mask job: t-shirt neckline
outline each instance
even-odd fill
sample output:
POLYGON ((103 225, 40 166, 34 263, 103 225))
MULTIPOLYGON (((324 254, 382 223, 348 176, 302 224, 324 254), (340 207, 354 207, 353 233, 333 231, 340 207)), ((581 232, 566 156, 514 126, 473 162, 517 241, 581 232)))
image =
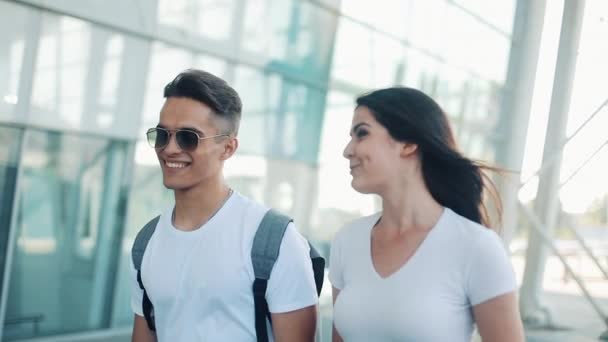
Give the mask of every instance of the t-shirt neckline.
POLYGON ((376 279, 383 281, 388 281, 411 267, 420 256, 427 249, 429 244, 432 242, 433 236, 437 235, 438 230, 443 226, 443 222, 445 221, 449 211, 449 208, 443 206, 443 210, 434 226, 429 231, 421 243, 407 261, 404 263, 392 273, 384 277, 380 275, 374 265, 371 250, 372 236, 371 236, 373 228, 378 222, 382 215, 382 211, 373 216, 367 234, 367 244, 366 242, 367 249, 366 253, 368 266, 376 279))

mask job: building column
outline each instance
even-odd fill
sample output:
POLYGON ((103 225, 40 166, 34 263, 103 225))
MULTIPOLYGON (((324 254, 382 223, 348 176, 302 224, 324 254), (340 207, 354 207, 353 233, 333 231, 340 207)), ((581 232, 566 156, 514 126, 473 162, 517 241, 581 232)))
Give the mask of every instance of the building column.
POLYGON ((520 172, 522 166, 530 112, 535 82, 537 66, 544 21, 546 0, 535 1, 519 0, 516 7, 507 75, 503 90, 499 122, 496 129, 496 148, 497 164, 504 169, 517 172, 507 173, 496 181, 503 203, 502 227, 501 232, 504 243, 508 245, 517 227, 517 213, 518 193, 520 185, 520 172))
MULTIPOLYGON (((549 236, 553 235, 560 211, 559 194, 560 172, 564 142, 566 137, 566 128, 572 91, 585 4, 585 0, 565 0, 564 4, 559 44, 549 115, 549 119, 545 141, 538 192, 535 202, 535 212, 544 224, 543 228, 549 236)), ((543 243, 542 237, 535 230, 531 230, 526 255, 526 263, 520 295, 520 301, 522 316, 526 324, 532 326, 552 326, 551 314, 541 303, 542 286, 545 266, 549 249, 543 243)))

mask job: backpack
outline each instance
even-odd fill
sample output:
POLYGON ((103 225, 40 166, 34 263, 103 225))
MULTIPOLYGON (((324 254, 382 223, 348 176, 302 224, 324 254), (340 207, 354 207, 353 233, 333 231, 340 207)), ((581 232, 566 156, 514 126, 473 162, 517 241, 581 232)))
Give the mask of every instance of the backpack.
MULTIPOLYGON (((265 296, 268 282, 273 267, 279 254, 281 242, 288 224, 293 221, 290 217, 284 215, 271 208, 264 216, 254 236, 251 254, 251 258, 255 277, 252 287, 254 297, 256 337, 258 342, 268 342, 266 319, 270 320, 270 314, 265 296)), ((131 252, 132 259, 137 275, 138 284, 143 291, 142 309, 148 326, 151 331, 155 331, 154 312, 153 306, 143 285, 141 274, 141 265, 146 247, 157 226, 160 216, 157 216, 145 225, 136 236, 131 252)), ((323 285, 325 261, 315 248, 309 243, 312 266, 317 293, 319 296, 323 285)))

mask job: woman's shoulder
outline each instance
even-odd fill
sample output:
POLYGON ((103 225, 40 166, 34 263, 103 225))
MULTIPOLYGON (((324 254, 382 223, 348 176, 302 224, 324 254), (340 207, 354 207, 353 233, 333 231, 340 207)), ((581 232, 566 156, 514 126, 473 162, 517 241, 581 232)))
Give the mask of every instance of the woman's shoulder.
POLYGON ((444 209, 449 211, 447 212, 450 229, 447 229, 452 236, 451 237, 452 241, 459 241, 468 246, 474 245, 479 243, 491 241, 495 242, 500 241, 500 236, 494 230, 460 215, 449 208, 444 209))
POLYGON ((471 220, 461 215, 449 208, 445 207, 450 224, 457 228, 459 232, 464 234, 471 235, 486 234, 479 232, 484 232, 491 231, 493 230, 481 224, 471 220))
POLYGON ((375 223, 377 222, 381 215, 381 211, 371 215, 361 217, 353 220, 345 224, 336 234, 334 238, 335 241, 339 241, 345 239, 350 239, 354 237, 363 235, 365 236, 369 236, 369 232, 375 223))

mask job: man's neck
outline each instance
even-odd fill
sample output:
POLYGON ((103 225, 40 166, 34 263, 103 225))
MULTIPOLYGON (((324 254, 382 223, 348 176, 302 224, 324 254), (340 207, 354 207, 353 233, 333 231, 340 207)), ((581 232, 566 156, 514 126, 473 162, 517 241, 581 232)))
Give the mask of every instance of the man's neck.
POLYGON ((177 190, 174 192, 175 196, 175 206, 173 218, 173 225, 180 230, 189 231, 197 229, 211 218, 223 205, 227 199, 231 190, 223 180, 212 184, 202 184, 196 187, 185 190, 177 190))

